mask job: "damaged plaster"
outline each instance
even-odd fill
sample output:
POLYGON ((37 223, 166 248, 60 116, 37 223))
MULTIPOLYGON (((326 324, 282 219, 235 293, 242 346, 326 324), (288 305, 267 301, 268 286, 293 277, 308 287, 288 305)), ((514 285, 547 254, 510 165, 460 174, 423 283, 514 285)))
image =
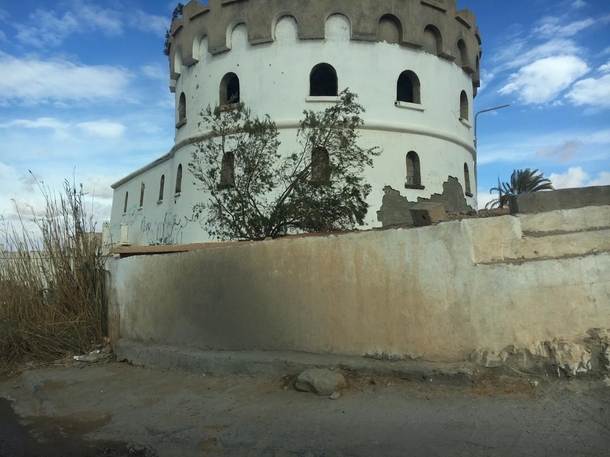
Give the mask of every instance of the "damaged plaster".
POLYGON ((588 332, 589 337, 577 342, 568 340, 558 339, 551 341, 538 341, 525 348, 518 348, 511 345, 498 352, 479 349, 472 354, 471 361, 479 365, 489 368, 496 368, 505 366, 517 371, 533 374, 554 375, 558 377, 584 375, 584 374, 601 375, 610 372, 610 329, 593 329, 588 332))
POLYGON ((442 194, 433 194, 428 198, 418 197, 417 202, 410 202, 407 198, 402 196, 399 191, 387 186, 384 189, 384 194, 381 207, 377 214, 377 220, 381 222, 383 227, 395 225, 413 225, 413 220, 410 213, 410 209, 414 207, 417 203, 423 202, 442 203, 446 212, 467 212, 475 210, 467 204, 463 189, 457 178, 449 176, 447 181, 443 182, 443 190, 442 194))

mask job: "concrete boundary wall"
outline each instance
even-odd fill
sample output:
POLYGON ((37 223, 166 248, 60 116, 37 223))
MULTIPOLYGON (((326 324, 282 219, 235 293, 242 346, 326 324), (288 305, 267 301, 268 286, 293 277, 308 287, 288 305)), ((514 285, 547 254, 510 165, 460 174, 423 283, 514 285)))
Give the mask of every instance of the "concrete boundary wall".
POLYGON ((610 205, 610 186, 590 186, 592 187, 559 189, 551 192, 536 192, 516 195, 511 197, 510 202, 510 209, 512 214, 521 213, 534 213, 582 208, 589 206, 590 207, 610 205))
POLYGON ((423 228, 360 232, 341 235, 301 237, 205 249, 200 251, 110 259, 108 263, 111 329, 113 339, 179 346, 203 350, 296 351, 324 354, 386 356, 448 362, 466 360, 477 350, 497 354, 511 346, 536 349, 542 341, 584 339, 592 329, 610 329, 610 206, 543 213, 524 217, 506 216, 483 219, 465 219, 423 228))

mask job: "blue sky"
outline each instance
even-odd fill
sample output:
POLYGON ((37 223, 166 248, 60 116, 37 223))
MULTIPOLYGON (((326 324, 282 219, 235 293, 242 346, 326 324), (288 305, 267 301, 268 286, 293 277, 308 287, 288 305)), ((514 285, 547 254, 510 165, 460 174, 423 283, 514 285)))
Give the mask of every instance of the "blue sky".
MULTIPOLYGON (((108 218, 112 194, 109 184, 169 151, 174 141, 174 99, 168 88, 168 63, 162 52, 165 31, 176 3, 165 0, 24 0, 0 2, 0 213, 7 221, 15 220, 15 202, 22 211, 42 206, 40 195, 28 170, 47 185, 59 190, 62 180, 75 178, 91 196, 92 209, 100 220, 108 218)), ((610 184, 610 3, 606 0, 459 0, 459 7, 473 9, 483 38, 482 87, 475 101, 475 110, 511 103, 511 108, 479 116, 479 196, 484 204, 498 177, 506 180, 514 168, 539 168, 559 187, 610 184)))

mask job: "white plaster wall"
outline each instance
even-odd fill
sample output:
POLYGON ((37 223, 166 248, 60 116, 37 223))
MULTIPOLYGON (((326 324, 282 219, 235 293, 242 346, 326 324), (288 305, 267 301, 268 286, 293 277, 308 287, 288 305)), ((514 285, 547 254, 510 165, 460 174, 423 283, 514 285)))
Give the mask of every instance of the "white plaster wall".
MULTIPOLYGON (((176 107, 181 91, 187 95, 187 118, 197 120, 201 108, 218 102, 220 81, 225 74, 233 72, 240 77, 242 101, 258 115, 270 114, 279 125, 302 118, 303 110, 329 106, 329 103, 308 102, 309 76, 312 67, 323 62, 331 64, 337 71, 340 90, 348 88, 359 95, 361 104, 366 108, 365 121, 372 123, 386 123, 393 127, 409 125, 431 129, 454 137, 465 145, 473 146, 472 130, 459 121, 461 91, 467 91, 470 103, 470 119, 472 119, 472 80, 464 71, 453 63, 424 52, 393 44, 350 41, 347 32, 342 36, 327 25, 327 40, 296 40, 296 27, 291 18, 282 18, 277 25, 281 32, 276 34, 276 42, 251 46, 247 41, 247 29, 243 24, 236 27, 232 34, 231 51, 215 56, 201 52, 205 57, 192 67, 182 67, 182 73, 176 84, 176 107), (395 107, 397 78, 405 70, 413 70, 421 80, 422 111, 395 107)), ((200 132, 196 121, 176 131, 176 143, 200 132)), ((333 20, 336 16, 328 19, 343 31, 346 26, 343 17, 333 20)), ((207 42, 204 38, 200 48, 205 48, 207 42)))
MULTIPOLYGON (((285 350, 352 355, 383 354, 439 361, 459 361, 480 349, 497 353, 510 344, 525 349, 538 342, 556 339, 578 340, 586 337, 591 328, 610 328, 610 221, 606 217, 603 230, 581 232, 566 244, 553 233, 536 237, 537 245, 531 246, 523 233, 519 217, 506 216, 497 218, 461 220, 424 228, 364 232, 338 236, 304 237, 224 246, 186 253, 133 257, 109 261, 112 294, 111 313, 122 338, 205 349, 228 350, 285 350), (547 257, 540 257, 540 249, 547 251, 547 257)), ((554 213, 537 214, 540 227, 558 217, 554 213)), ((562 218, 576 222, 586 211, 572 210, 562 218)))
POLYGON ((111 241, 113 245, 118 245, 120 238, 121 224, 125 224, 129 227, 128 231, 130 245, 146 245, 158 244, 174 232, 174 242, 179 245, 183 240, 174 224, 177 205, 174 195, 176 170, 173 166, 174 161, 170 160, 161 163, 153 169, 147 170, 128 182, 118 187, 114 191, 110 225, 111 241), (160 177, 165 176, 163 199, 159 202, 160 177), (139 207, 141 183, 145 183, 145 189, 143 205, 139 207), (125 192, 129 192, 127 211, 124 211, 125 192))
MULTIPOLYGON (((453 63, 422 51, 393 44, 350 41, 350 22, 342 15, 333 15, 326 22, 326 40, 298 40, 295 20, 290 17, 281 18, 276 26, 274 43, 250 45, 247 40, 247 28, 242 24, 227 31, 227 45, 231 50, 215 57, 207 52, 207 37, 194 44, 201 61, 189 67, 182 66, 175 90, 177 108, 181 92, 186 94, 186 124, 176 130, 175 143, 186 142, 205 132, 198 125, 200 112, 205 106, 218 104, 220 83, 225 73, 234 72, 240 79, 241 100, 258 115, 270 114, 281 131, 282 151, 287 152, 294 148, 298 124, 304 110, 323 110, 333 102, 308 97, 310 71, 316 65, 325 61, 337 70, 340 91, 348 88, 359 95, 359 101, 365 108, 365 127, 361 132, 361 145, 368 147, 379 146, 384 152, 375 161, 373 169, 366 172, 367 179, 374 189, 368 199, 370 207, 366 220, 367 227, 380 226, 376 213, 380 208, 385 185, 398 190, 411 201, 443 191, 442 184, 451 176, 458 179, 465 191, 464 164, 468 165, 473 196, 465 199, 470 206, 477 208, 473 135, 470 127, 459 120, 461 91, 465 90, 469 97, 470 114, 472 120, 472 80, 464 71, 453 63), (421 106, 395 107, 397 78, 405 70, 415 71, 421 81, 421 106), (423 190, 405 189, 406 175, 406 153, 413 150, 419 155, 423 190)), ((150 210, 148 204, 143 211, 148 221, 158 225, 168 213, 184 222, 180 237, 183 243, 205 241, 210 239, 198 224, 189 223, 193 204, 207 198, 192 187, 187 171, 192 146, 185 146, 175 152, 165 165, 143 173, 149 179, 158 179, 165 168, 175 170, 179 163, 183 163, 184 179, 182 196, 150 210)), ((132 214, 122 215, 122 196, 127 189, 139 191, 141 177, 137 176, 129 182, 116 188, 111 223, 114 239, 120 223, 132 224, 132 230, 138 230, 132 214)), ((132 244, 149 244, 143 234, 134 234, 132 244)))

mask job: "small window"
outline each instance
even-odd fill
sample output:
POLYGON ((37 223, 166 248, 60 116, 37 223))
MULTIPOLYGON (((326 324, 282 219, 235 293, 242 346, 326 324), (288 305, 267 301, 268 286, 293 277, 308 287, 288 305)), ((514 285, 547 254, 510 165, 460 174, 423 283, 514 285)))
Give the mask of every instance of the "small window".
POLYGON ((186 119, 186 98, 184 93, 181 93, 179 100, 178 115, 178 119, 179 123, 185 121, 186 119))
POLYGON ((164 193, 165 177, 163 174, 160 179, 159 190, 159 194, 158 201, 163 201, 164 193))
POLYGON ((175 194, 179 194, 181 193, 182 173, 182 166, 183 165, 179 164, 176 175, 175 192, 175 194))
POLYGON ((312 150, 311 157, 311 182, 318 184, 328 184, 330 181, 331 170, 330 169, 330 158, 327 149, 322 147, 317 147, 312 150))
POLYGON ((145 185, 142 181, 141 186, 140 197, 139 206, 140 208, 143 207, 145 190, 145 185))
POLYGON ((128 202, 128 198, 129 194, 127 191, 125 194, 124 204, 123 213, 127 213, 128 202))
POLYGON ((241 99, 240 92, 240 82, 238 76, 234 73, 227 73, 223 78, 221 82, 220 89, 220 105, 226 105, 240 103, 241 99))
POLYGON ((220 182, 218 186, 219 189, 231 188, 235 186, 234 161, 235 163, 234 152, 226 152, 223 156, 222 160, 220 182))
POLYGON ((399 76, 397 84, 397 101, 410 103, 421 104, 420 91, 420 82, 416 74, 411 71, 404 71, 399 76))
POLYGON ((310 73, 310 96, 338 96, 338 85, 337 74, 334 68, 330 64, 322 63, 315 66, 310 73))
POLYGON ((464 170, 465 190, 465 194, 470 197, 472 196, 469 171, 468 165, 465 162, 464 166, 464 170))
POLYGON ((421 187, 421 179, 420 162, 418 154, 414 151, 410 151, 406 157, 406 167, 407 171, 406 182, 406 187, 411 187, 416 188, 421 187))
POLYGON ((469 117, 469 104, 468 97, 465 91, 462 91, 460 97, 460 120, 463 120, 468 121, 469 117))

